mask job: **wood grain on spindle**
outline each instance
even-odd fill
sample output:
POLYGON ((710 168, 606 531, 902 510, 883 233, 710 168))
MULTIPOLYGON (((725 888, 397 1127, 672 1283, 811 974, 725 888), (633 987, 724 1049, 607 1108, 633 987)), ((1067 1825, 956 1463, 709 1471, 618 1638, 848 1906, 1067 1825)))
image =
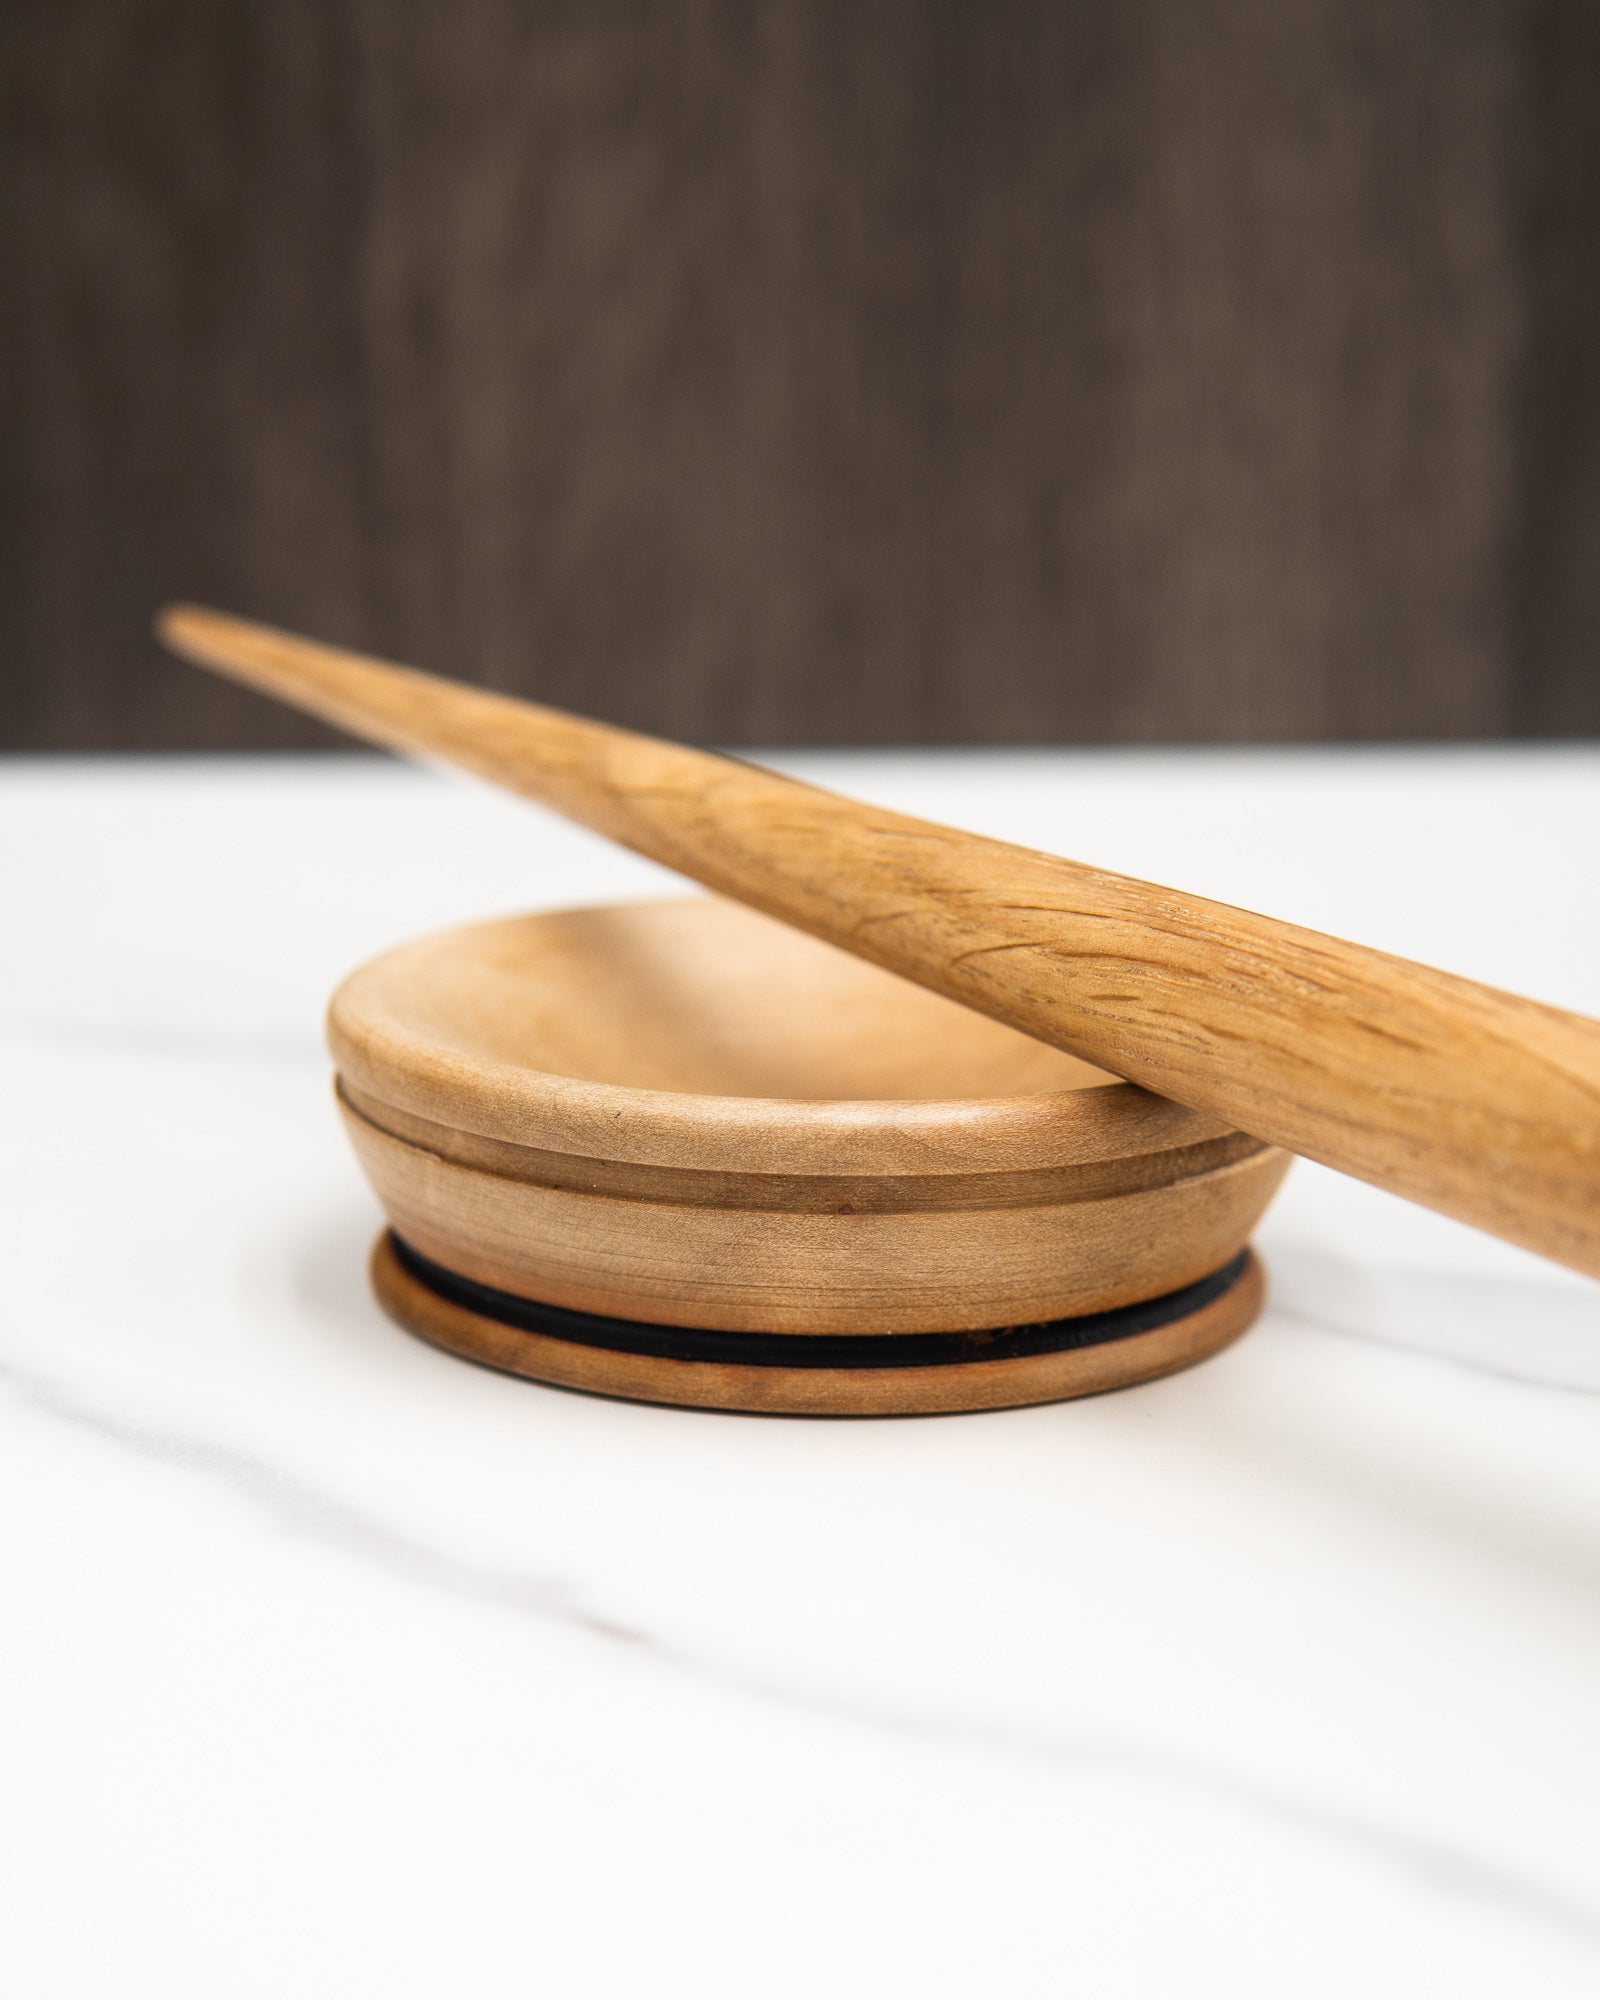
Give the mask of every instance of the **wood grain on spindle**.
POLYGON ((528 796, 694 879, 1180 1103, 1214 1114, 1241 1129, 1600 1277, 1600 1024, 1411 962, 1226 905, 854 802, 757 768, 344 652, 194 607, 164 613, 160 633, 173 649, 388 747, 438 756, 528 796))

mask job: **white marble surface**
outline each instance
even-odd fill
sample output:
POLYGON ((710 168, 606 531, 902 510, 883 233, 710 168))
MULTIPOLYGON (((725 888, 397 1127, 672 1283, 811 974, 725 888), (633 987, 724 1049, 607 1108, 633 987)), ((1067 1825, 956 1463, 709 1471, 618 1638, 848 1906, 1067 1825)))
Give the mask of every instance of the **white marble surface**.
MULTIPOLYGON (((1 1340, 0 1983, 20 2000, 73 1996, 952 1995, 1593 1995, 1600 1991, 1600 1288, 1302 1164, 1263 1230, 1275 1304, 1238 1348, 1182 1378, 1081 1404, 955 1419, 844 1423, 748 1419, 608 1404, 475 1371, 390 1328, 365 1296, 362 1263, 376 1215, 334 1122, 318 1028, 324 996, 348 965, 409 933, 474 916, 665 888, 667 878, 515 803, 417 772, 358 762, 9 766, 0 773, 0 1141, 6 1282, 1 1340)), ((1600 1014, 1600 753, 807 756, 786 762, 849 790, 1278 912, 1600 1014)))

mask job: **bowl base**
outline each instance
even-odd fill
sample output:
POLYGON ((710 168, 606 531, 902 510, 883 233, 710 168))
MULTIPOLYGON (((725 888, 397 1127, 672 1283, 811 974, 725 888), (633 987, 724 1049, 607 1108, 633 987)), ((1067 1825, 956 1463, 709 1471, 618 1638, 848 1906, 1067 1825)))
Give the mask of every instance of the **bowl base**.
POLYGON ((436 1265, 385 1229, 374 1247, 370 1276, 380 1305, 399 1325, 461 1356, 545 1383, 633 1400, 743 1412, 816 1416, 913 1415, 1000 1408, 1059 1400, 1119 1388, 1176 1371, 1213 1354, 1243 1333, 1258 1316, 1265 1290, 1259 1259, 1248 1248, 1219 1271, 1162 1297, 1082 1317, 976 1333, 833 1335, 740 1334, 648 1324, 568 1310, 486 1287, 436 1265))

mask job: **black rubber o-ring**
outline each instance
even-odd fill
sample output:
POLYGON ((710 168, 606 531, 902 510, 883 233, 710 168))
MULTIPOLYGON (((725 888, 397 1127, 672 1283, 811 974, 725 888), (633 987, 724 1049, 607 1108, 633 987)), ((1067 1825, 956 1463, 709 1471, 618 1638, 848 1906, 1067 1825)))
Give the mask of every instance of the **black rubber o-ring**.
POLYGON ((391 1231, 390 1239, 397 1261, 414 1280, 449 1303, 513 1328, 603 1350, 676 1361, 787 1368, 871 1368, 926 1367, 1027 1357, 1091 1347, 1156 1330, 1212 1304, 1239 1281, 1249 1253, 1244 1250, 1217 1271, 1173 1292, 1106 1311, 1039 1323, 965 1332, 867 1335, 746 1333, 653 1324, 575 1311, 490 1287, 432 1262, 391 1231))

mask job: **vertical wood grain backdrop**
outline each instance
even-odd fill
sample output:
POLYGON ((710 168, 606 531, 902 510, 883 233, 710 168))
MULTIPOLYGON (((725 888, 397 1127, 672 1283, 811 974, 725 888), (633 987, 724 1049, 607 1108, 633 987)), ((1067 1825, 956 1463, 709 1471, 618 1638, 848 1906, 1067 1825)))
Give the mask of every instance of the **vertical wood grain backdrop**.
POLYGON ((180 592, 636 725, 709 742, 1241 740, 1561 734, 1600 730, 1600 8, 1579 0, 663 0, 8 0, 0 30, 6 110, 1 200, 0 741, 12 747, 263 745, 315 741, 310 725, 161 661, 145 635, 153 604, 180 592))

